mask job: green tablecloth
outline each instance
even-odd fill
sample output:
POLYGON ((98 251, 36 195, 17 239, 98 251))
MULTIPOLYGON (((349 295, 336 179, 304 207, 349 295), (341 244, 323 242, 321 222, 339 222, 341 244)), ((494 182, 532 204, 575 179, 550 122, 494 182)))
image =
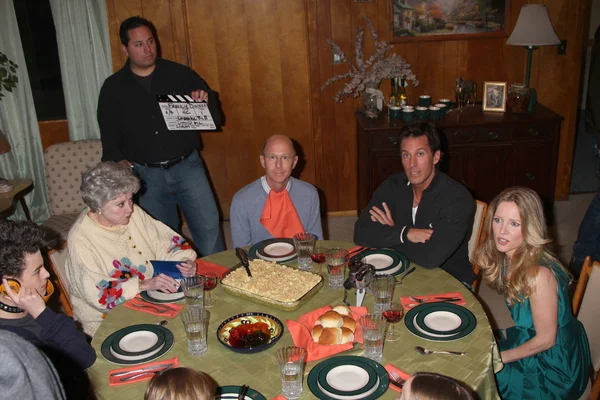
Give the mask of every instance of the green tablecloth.
MULTIPOLYGON (((408 373, 427 371, 441 373, 463 381, 475 389, 482 400, 498 398, 493 372, 502 368, 502 362, 486 315, 478 300, 464 286, 441 269, 428 270, 417 266, 417 270, 395 289, 394 298, 409 295, 422 295, 456 291, 461 292, 467 301, 466 307, 477 317, 477 329, 466 338, 453 342, 430 342, 412 335, 406 328, 403 321, 395 325, 402 335, 399 341, 385 343, 382 365, 390 363, 408 373), (416 345, 434 349, 468 351, 468 356, 433 355, 422 356, 413 351, 416 345)), ((212 292, 218 304, 209 309, 211 313, 208 341, 208 352, 202 357, 188 356, 186 335, 179 316, 170 319, 166 327, 173 332, 175 340, 173 348, 160 359, 168 359, 178 355, 181 366, 194 368, 208 373, 221 385, 249 385, 270 399, 280 393, 281 385, 278 365, 274 355, 279 347, 294 344, 287 329, 278 343, 268 350, 254 354, 241 354, 232 352, 219 343, 216 337, 216 329, 223 320, 238 313, 256 311, 272 314, 284 322, 288 319, 296 319, 306 312, 327 304, 337 305, 341 303, 343 291, 330 289, 325 285, 311 300, 295 312, 285 312, 235 297, 225 293, 220 285, 212 292)), ((123 327, 143 323, 155 323, 164 318, 133 310, 120 305, 110 312, 96 333, 92 342, 98 358, 94 365, 87 370, 99 399, 142 399, 148 381, 113 387, 108 387, 108 371, 121 367, 104 360, 100 352, 101 344, 110 334, 123 327)), ((203 259, 226 266, 234 266, 238 261, 233 251, 225 251, 203 259)), ((306 384, 306 376, 319 361, 306 364, 303 399, 315 398, 306 384)), ((354 244, 346 242, 323 241, 324 247, 336 247, 351 248, 354 244)), ((360 345, 355 345, 354 349, 337 355, 363 355, 360 345)), ((389 389, 380 399, 394 399, 399 395, 396 391, 389 389)), ((373 302, 372 296, 367 295, 363 304, 372 310, 373 302)), ((349 302, 355 301, 355 296, 349 295, 349 302)))

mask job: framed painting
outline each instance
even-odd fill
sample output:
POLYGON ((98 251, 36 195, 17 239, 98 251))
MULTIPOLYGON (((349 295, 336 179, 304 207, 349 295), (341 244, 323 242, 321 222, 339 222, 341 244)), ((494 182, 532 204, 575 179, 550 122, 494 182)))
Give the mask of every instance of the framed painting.
POLYGON ((484 82, 483 103, 483 111, 501 112, 505 112, 506 106, 507 82, 484 82))
POLYGON ((510 0, 388 0, 389 4, 390 28, 390 42, 430 41, 437 40, 461 40, 474 38, 508 36, 507 28, 510 24, 510 0))

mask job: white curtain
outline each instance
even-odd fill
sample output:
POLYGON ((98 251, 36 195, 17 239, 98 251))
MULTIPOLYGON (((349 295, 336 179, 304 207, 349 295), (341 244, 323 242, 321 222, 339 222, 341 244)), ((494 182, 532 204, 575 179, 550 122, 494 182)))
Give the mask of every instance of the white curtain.
POLYGON ((54 23, 56 31, 61 72, 69 130, 71 140, 100 139, 100 132, 97 121, 96 112, 99 93, 104 80, 112 73, 112 65, 108 25, 105 0, 50 0, 54 23))
MULTIPOLYGON (((26 198, 32 218, 38 223, 42 222, 49 217, 47 190, 44 167, 42 145, 32 92, 13 2, 2 0, 0 4, 0 50, 18 65, 17 73, 18 83, 11 93, 3 90, 4 96, 0 103, 0 127, 4 132, 12 147, 12 151, 0 156, 0 176, 10 179, 17 178, 28 178, 34 181, 34 190, 26 198)), ((15 218, 24 220, 24 214, 18 205, 15 218)))

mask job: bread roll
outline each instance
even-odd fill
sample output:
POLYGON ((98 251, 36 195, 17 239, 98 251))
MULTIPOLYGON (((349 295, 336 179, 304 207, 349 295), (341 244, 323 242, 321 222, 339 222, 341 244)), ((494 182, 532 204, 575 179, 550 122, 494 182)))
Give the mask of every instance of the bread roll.
POLYGON ((319 339, 321 336, 323 328, 321 325, 315 325, 313 329, 312 330, 312 337, 315 342, 319 342, 319 339))
POLYGON ((351 311, 347 306, 343 305, 339 305, 334 307, 333 306, 333 311, 337 312, 338 313, 343 316, 349 316, 351 315, 351 311))
POLYGON ((355 332, 357 325, 356 321, 352 318, 348 316, 343 316, 343 323, 342 327, 348 329, 353 333, 355 332))
POLYGON ((317 319, 316 324, 321 325, 325 328, 340 328, 343 324, 343 320, 341 315, 334 311, 328 311, 322 315, 317 319))
POLYGON ((343 344, 351 342, 354 340, 354 335, 353 331, 348 328, 342 327, 341 330, 341 337, 340 344, 343 344))
POLYGON ((341 340, 341 328, 323 328, 321 335, 319 339, 319 344, 328 345, 339 344, 341 340))

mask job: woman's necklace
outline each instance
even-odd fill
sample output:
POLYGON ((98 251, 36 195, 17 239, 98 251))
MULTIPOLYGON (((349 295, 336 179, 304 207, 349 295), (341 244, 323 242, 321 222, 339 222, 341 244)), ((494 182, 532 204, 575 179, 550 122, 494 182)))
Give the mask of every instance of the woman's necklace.
POLYGON ((0 310, 10 313, 21 313, 25 310, 19 308, 15 306, 10 306, 0 301, 0 310))

